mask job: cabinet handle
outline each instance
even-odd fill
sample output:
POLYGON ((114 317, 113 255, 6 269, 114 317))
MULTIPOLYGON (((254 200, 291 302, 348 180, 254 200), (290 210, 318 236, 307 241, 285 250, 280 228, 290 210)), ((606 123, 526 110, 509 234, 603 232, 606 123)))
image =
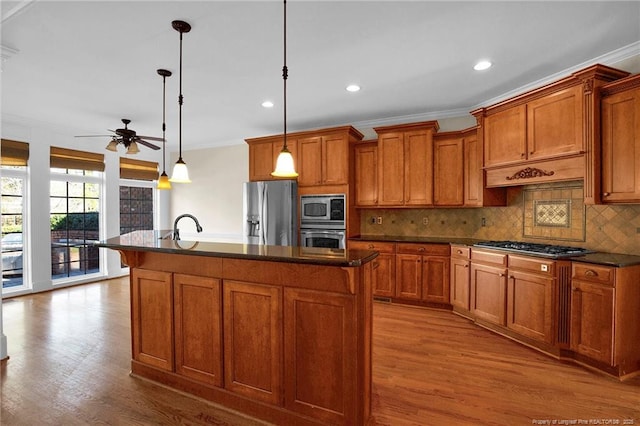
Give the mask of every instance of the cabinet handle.
POLYGON ((511 279, 515 279, 515 276, 511 275, 508 277, 511 279))
POLYGON ((586 271, 585 272, 585 276, 593 277, 597 277, 598 275, 598 273, 596 271, 592 270, 588 270, 586 271))
POLYGON ((499 277, 503 277, 506 275, 503 273, 499 273, 498 275, 499 277))
POLYGON ((611 194, 609 192, 605 192, 604 191, 603 196, 607 197, 611 194))
POLYGON ((369 244, 368 247, 369 249, 373 249, 376 247, 372 244, 369 244))
POLYGON ((469 268, 469 265, 467 264, 464 265, 465 268, 469 268))
POLYGON ((526 154, 525 153, 521 153, 521 158, 525 158, 526 154))
POLYGON ((457 250, 457 254, 463 254, 463 251, 461 250, 457 250))
POLYGON ((424 252, 425 250, 425 248, 423 247, 421 247, 417 250, 420 252, 424 252))

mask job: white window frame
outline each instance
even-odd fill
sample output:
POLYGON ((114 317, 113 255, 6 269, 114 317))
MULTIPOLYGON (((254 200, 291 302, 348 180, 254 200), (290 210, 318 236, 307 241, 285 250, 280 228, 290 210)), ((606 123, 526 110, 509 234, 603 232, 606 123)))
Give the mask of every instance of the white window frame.
POLYGON ((17 293, 24 293, 32 288, 31 272, 30 227, 31 222, 30 217, 29 200, 30 168, 27 166, 22 169, 12 168, 0 168, 0 177, 20 178, 23 180, 22 191, 22 215, 23 225, 22 229, 23 239, 23 266, 22 264, 23 274, 22 278, 23 282, 22 285, 10 287, 6 289, 2 288, 0 292, 3 296, 8 296, 17 293))

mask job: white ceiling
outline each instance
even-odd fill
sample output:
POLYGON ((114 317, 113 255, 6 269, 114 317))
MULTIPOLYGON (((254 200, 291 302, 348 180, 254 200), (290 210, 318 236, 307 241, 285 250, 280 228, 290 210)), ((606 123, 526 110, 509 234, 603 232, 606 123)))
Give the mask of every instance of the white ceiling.
MULTIPOLYGON (((120 118, 129 118, 138 134, 161 136, 162 106, 162 79, 155 70, 166 67, 175 74, 167 80, 167 136, 170 150, 177 151, 179 34, 170 24, 177 19, 188 21, 194 28, 183 39, 183 150, 241 143, 246 138, 281 133, 283 128, 282 108, 283 4, 279 1, 2 1, 2 122, 31 122, 69 134, 105 134, 105 130, 121 127, 120 118), (267 110, 259 104, 268 98, 277 105, 267 110)), ((623 64, 640 58, 640 2, 585 1, 553 2, 308 1, 290 0, 286 3, 288 20, 287 59, 289 70, 287 108, 289 132, 351 123, 365 133, 374 125, 462 116, 475 107, 491 103, 595 62, 623 64), (491 59, 495 65, 488 71, 476 72, 471 67, 481 58, 491 59), (346 84, 359 83, 363 90, 354 94, 345 91, 346 84)), ((84 139, 88 145, 98 143, 95 139, 84 139)))

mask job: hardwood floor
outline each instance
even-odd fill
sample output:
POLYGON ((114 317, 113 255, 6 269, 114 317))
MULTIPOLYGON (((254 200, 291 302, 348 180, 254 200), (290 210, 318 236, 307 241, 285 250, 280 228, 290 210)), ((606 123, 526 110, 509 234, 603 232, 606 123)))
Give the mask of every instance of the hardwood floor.
MULTIPOLYGON (((561 424, 640 424, 640 377, 622 382, 571 364, 562 363, 476 326, 448 312, 377 303, 374 307, 373 412, 378 425, 531 425, 554 420, 561 424)), ((10 359, 2 364, 0 425, 74 425, 97 424, 124 425, 217 425, 249 426, 265 424, 222 409, 217 406, 129 376, 130 346, 129 293, 128 278, 123 278, 16 298, 3 301, 4 331, 8 339, 10 359)))

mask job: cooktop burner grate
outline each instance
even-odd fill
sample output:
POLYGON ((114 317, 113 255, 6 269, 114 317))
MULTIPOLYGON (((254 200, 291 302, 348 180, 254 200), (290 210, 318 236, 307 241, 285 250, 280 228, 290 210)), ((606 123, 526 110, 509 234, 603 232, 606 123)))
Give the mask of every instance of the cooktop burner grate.
POLYGON ((504 250, 518 253, 529 254, 554 258, 578 256, 590 253, 593 253, 593 251, 578 247, 564 246, 533 243, 513 241, 485 241, 474 244, 474 246, 504 250))

